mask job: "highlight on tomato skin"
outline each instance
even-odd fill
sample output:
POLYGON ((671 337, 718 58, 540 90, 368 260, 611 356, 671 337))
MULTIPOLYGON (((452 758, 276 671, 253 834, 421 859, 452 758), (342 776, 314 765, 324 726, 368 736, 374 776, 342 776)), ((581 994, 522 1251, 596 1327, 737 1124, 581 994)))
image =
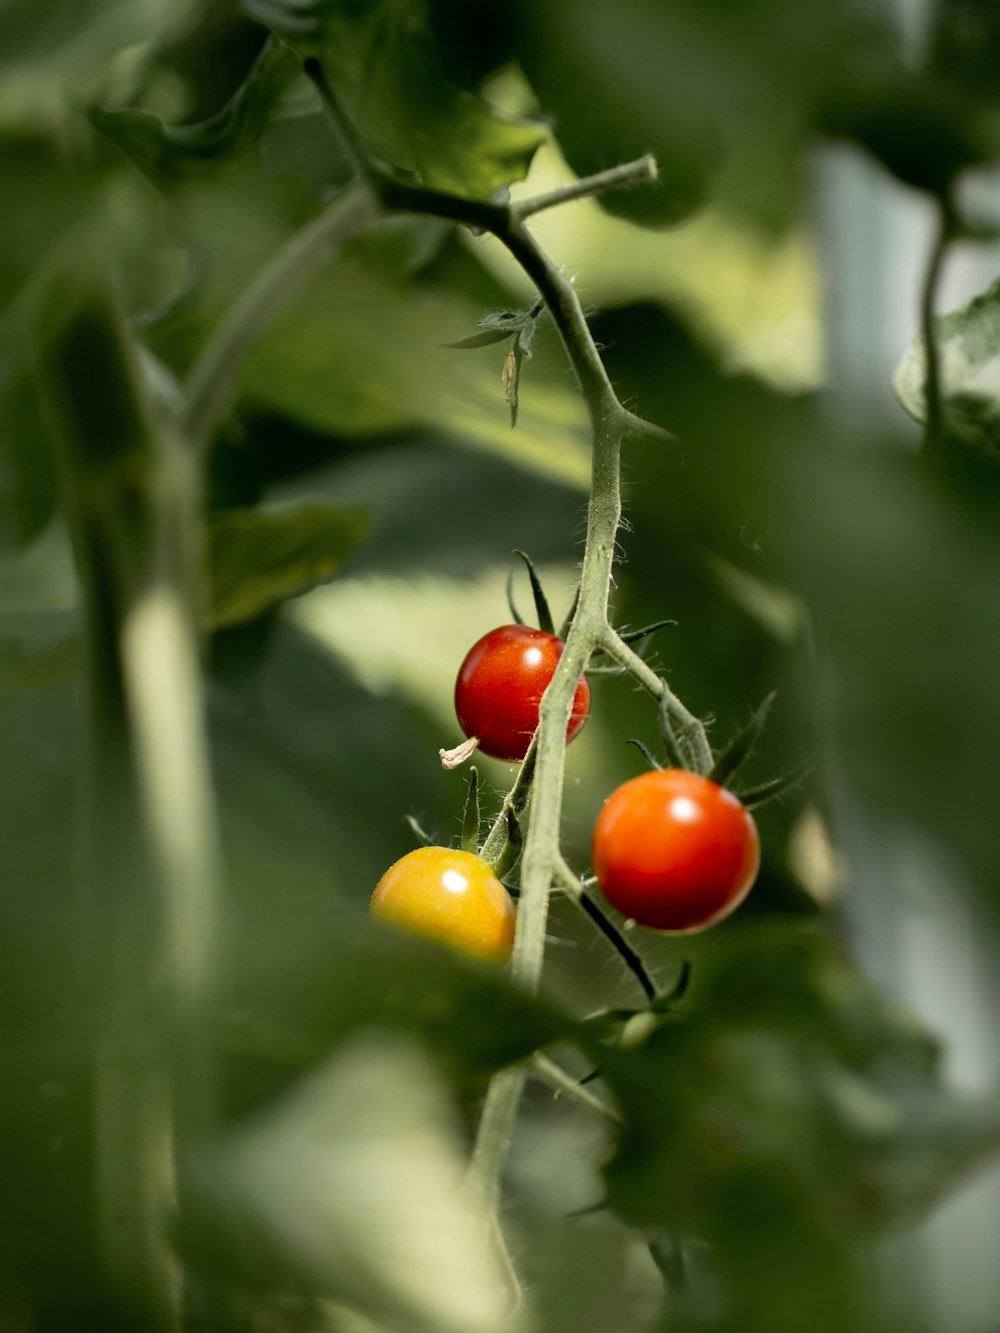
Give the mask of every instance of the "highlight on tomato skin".
MULTIPOLYGON (((455 690, 455 711, 465 736, 476 737, 484 754, 512 762, 524 758, 538 724, 539 705, 564 649, 563 641, 554 635, 525 625, 503 625, 487 633, 472 646, 459 668, 455 690)), ((575 738, 586 720, 590 705, 590 687, 582 675, 574 696, 566 737, 567 743, 575 738)))
POLYGON ((485 862, 473 853, 442 847, 419 847, 392 864, 377 884, 369 907, 373 918, 477 958, 501 965, 510 960, 515 936, 515 909, 510 895, 485 862))
POLYGON ((743 902, 756 879, 760 862, 759 834, 751 814, 730 791, 699 775, 678 768, 645 773, 619 786, 606 801, 595 824, 592 847, 594 873, 608 902, 626 917, 646 927, 666 933, 686 933, 704 929, 726 918, 743 902))

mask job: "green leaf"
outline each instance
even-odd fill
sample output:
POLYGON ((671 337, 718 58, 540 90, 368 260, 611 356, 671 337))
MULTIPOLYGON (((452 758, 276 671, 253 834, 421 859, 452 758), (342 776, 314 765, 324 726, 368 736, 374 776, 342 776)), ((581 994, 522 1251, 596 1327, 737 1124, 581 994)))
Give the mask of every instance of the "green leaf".
POLYGON ((480 332, 458 340, 442 343, 440 346, 451 349, 473 349, 495 344, 504 340, 511 335, 508 329, 485 329, 480 332))
POLYGON ((432 427, 464 446, 489 450, 583 489, 589 482, 589 452, 584 445, 585 415, 578 393, 562 379, 546 382, 536 379, 513 433, 497 387, 498 365, 492 357, 456 358, 438 347, 456 327, 476 319, 467 304, 444 293, 431 293, 419 304, 405 300, 397 289, 345 259, 313 285, 249 356, 244 373, 244 391, 252 403, 268 411, 285 414, 313 429, 327 434, 368 436, 420 426, 432 427))
POLYGON ((28 613, 21 612, 0 612, 0 703, 26 690, 48 689, 74 678, 81 658, 77 617, 69 612, 28 613))
MULTIPOLYGON (((960 309, 935 318, 935 330, 941 357, 941 376, 943 405, 949 435, 978 448, 992 451, 1000 449, 1000 282, 996 282, 985 292, 960 309)), ((920 424, 926 420, 925 392, 926 360, 923 334, 917 334, 896 368, 892 382, 894 391, 903 408, 920 424)))
POLYGON ((195 1161, 189 1174, 192 1197, 200 1208, 198 1231, 254 1283, 287 1283, 289 1276, 312 1297, 343 1299, 368 1314, 415 1333, 499 1333, 509 1327, 507 1291, 486 1212, 473 1193, 464 1188, 466 1152, 455 1113, 436 1070, 416 1047, 395 1035, 370 1033, 357 1038, 270 1110, 195 1161))
POLYGON ((510 117, 475 95, 450 84, 445 77, 421 0, 376 0, 364 6, 294 0, 243 0, 246 12, 307 52, 320 54, 326 74, 373 148, 403 170, 414 173, 424 185, 467 197, 485 199, 526 174, 532 155, 545 137, 544 127, 510 117))
MULTIPOLYGON (((21 290, 47 256, 85 221, 101 200, 109 172, 93 153, 93 133, 66 106, 47 107, 45 116, 16 113, 6 116, 0 107, 0 196, 4 201, 0 216, 0 310, 21 290)), ((4 342, 14 346, 10 329, 4 331, 4 342)))
POLYGON ((106 109, 95 103, 87 105, 87 115, 94 127, 108 136, 147 174, 157 181, 180 176, 200 166, 236 153, 243 145, 260 134, 285 90, 300 68, 299 60, 289 48, 272 38, 266 44, 237 91, 217 114, 203 121, 188 125, 168 125, 160 116, 140 108, 106 109))
POLYGON ((57 490, 54 460, 33 371, 16 349, 12 349, 5 359, 0 358, 0 544, 21 547, 35 538, 46 527, 56 508, 57 490))
MULTIPOLYGON (((224 1050, 268 1065, 288 1077, 319 1065, 351 1032, 376 1026, 418 1036, 452 1074, 466 1079, 494 1071, 570 1034, 574 1024, 553 1005, 513 989, 501 970, 371 920, 362 908, 374 886, 358 885, 356 873, 340 883, 327 873, 241 862, 230 869, 241 905, 226 951, 229 967, 220 987, 214 1030, 224 1050)), ((368 825, 364 812, 394 800, 384 769, 387 750, 379 750, 384 765, 374 779, 382 789, 365 804, 354 798, 354 810, 329 816, 342 841, 350 834, 351 823, 368 825)), ((359 768, 357 754, 349 755, 336 784, 323 784, 327 796, 359 768)), ((337 871, 343 873, 356 849, 339 853, 337 871)), ((272 790, 280 791, 280 767, 269 768, 272 790)), ((384 847, 385 832, 370 834, 375 852, 384 847)))
POLYGON ((317 505, 290 510, 267 512, 254 509, 223 510, 212 517, 209 535, 211 579, 211 622, 214 628, 236 625, 255 618, 278 603, 329 580, 367 531, 367 516, 358 512, 341 512, 317 505))
POLYGON ((889 1004, 851 964, 824 930, 777 922, 732 932, 699 963, 690 992, 693 1010, 683 1024, 658 1027, 633 1051, 595 1044, 594 1055, 628 1125, 607 1175, 611 1205, 630 1223, 698 1237, 705 1247, 706 1271, 720 1300, 741 1310, 740 1327, 755 1330, 803 1327, 822 1331, 869 1326, 863 1313, 871 1308, 862 1269, 854 1267, 857 1241, 900 1222, 910 1222, 1000 1143, 1000 1102, 995 1098, 958 1098, 941 1079, 935 1042, 918 1024, 889 1004), (766 1257, 794 1242, 796 1264, 775 1267, 766 1257))
POLYGON ((0 48, 0 86, 9 82, 12 92, 35 94, 41 84, 71 85, 94 75, 108 59, 130 45, 147 40, 170 9, 169 0, 0 0, 0 26, 4 32, 0 48))

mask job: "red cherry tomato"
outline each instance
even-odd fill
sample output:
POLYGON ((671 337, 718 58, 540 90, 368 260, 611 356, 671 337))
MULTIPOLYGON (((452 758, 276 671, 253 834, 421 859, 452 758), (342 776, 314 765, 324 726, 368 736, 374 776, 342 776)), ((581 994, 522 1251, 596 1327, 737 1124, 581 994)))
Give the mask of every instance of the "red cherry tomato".
POLYGON ((732 793, 701 775, 677 769, 649 772, 623 783, 606 801, 595 824, 592 851, 594 872, 608 901, 628 918, 653 929, 669 932, 695 931, 710 926, 728 915, 744 900, 758 873, 760 856, 758 832, 752 816, 732 793))
MULTIPOLYGON (((455 691, 455 706, 459 724, 468 737, 477 737, 482 752, 503 760, 522 760, 538 725, 539 702, 554 673, 565 644, 553 634, 513 623, 490 631, 472 646, 459 669, 455 691)), ((590 688, 582 676, 575 692, 566 737, 568 744, 578 733, 586 720, 590 703, 590 688)))
POLYGON ((376 918, 471 955, 500 964, 507 963, 512 952, 516 917, 510 895, 483 860, 471 853, 437 846, 418 848, 394 863, 378 882, 369 909, 376 918))

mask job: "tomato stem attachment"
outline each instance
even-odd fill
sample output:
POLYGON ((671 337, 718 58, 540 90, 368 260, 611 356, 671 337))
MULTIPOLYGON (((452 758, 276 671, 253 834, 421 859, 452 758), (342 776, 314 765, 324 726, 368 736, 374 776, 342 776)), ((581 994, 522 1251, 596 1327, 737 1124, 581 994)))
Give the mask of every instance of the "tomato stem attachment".
POLYGON ((451 770, 460 766, 469 759, 479 746, 479 741, 478 737, 473 736, 462 743, 450 749, 439 748, 439 758, 443 768, 451 770))

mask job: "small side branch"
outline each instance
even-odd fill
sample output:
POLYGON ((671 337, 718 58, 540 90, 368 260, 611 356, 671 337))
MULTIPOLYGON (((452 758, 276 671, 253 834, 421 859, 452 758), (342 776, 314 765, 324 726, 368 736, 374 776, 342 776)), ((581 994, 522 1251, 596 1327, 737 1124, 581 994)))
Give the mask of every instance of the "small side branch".
POLYGON ((549 208, 584 198, 591 197, 644 182, 648 183, 657 180, 657 168, 655 158, 649 154, 641 158, 577 180, 571 184, 525 200, 512 206, 512 210, 519 219, 524 219, 549 208))
POLYGON ((582 1108, 595 1113, 616 1127, 621 1127, 624 1123, 617 1111, 592 1093, 576 1079, 547 1056, 537 1053, 531 1062, 530 1071, 533 1076, 548 1086, 559 1096, 563 1096, 582 1108))
POLYGON ((670 718, 690 737, 700 772, 708 773, 713 765, 713 757, 703 723, 670 690, 665 681, 609 626, 602 637, 600 646, 607 656, 621 665, 656 699, 665 701, 670 718))
POLYGON ((632 974, 650 1003, 657 998, 657 988, 642 958, 632 947, 623 934, 592 898, 564 860, 560 857, 557 867, 557 881, 570 898, 607 939, 626 967, 632 974))

